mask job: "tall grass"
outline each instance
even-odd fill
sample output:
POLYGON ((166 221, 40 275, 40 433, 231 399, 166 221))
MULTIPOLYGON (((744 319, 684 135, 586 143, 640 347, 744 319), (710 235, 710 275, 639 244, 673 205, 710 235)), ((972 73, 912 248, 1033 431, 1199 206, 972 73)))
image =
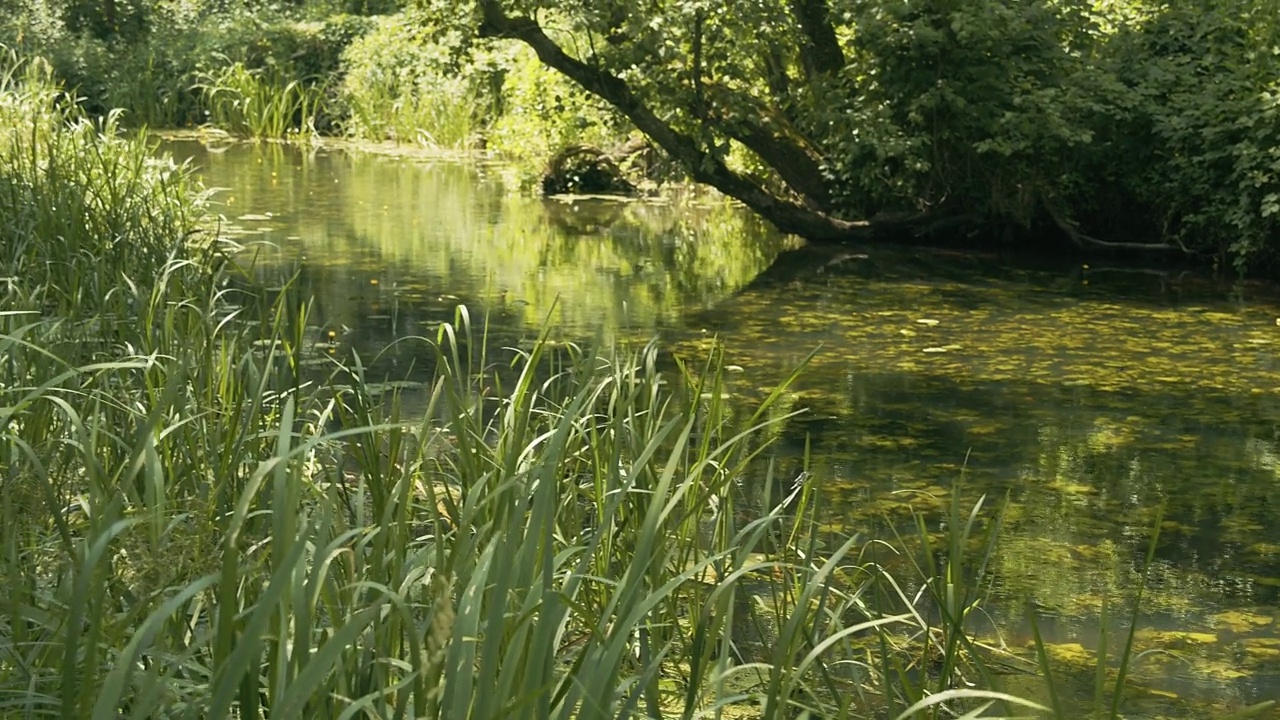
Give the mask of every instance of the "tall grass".
POLYGON ((343 96, 349 115, 345 122, 346 134, 372 141, 394 140, 449 150, 468 150, 478 141, 483 122, 479 116, 485 100, 478 96, 466 78, 424 77, 406 87, 398 87, 366 77, 369 73, 353 73, 343 80, 343 96))
POLYGON ((410 12, 380 17, 371 32, 355 40, 343 53, 343 75, 339 91, 347 114, 343 122, 345 134, 373 141, 394 140, 401 143, 416 143, 443 150, 469 150, 476 146, 495 109, 497 89, 486 73, 449 61, 452 53, 448 47, 423 37, 424 27, 434 22, 410 12))
POLYGON ((303 82, 289 77, 276 65, 252 69, 238 61, 202 75, 198 84, 210 124, 245 137, 275 139, 315 135, 316 119, 325 98, 324 87, 319 84, 303 82))
POLYGON ((104 314, 138 313, 145 309, 146 293, 172 260, 182 259, 193 248, 183 243, 192 236, 200 213, 199 201, 194 202, 186 171, 168 159, 154 158, 142 140, 129 140, 117 135, 117 114, 93 121, 51 86, 48 66, 36 61, 24 66, 0 62, 0 217, 0 242, 3 246, 8 308, 36 309, 85 320, 104 314))
POLYGON ((138 48, 120 59, 113 74, 109 76, 105 86, 105 102, 111 107, 126 109, 124 120, 130 127, 169 128, 188 126, 199 113, 198 103, 200 99, 198 90, 192 87, 192 74, 171 56, 151 46, 138 48))
POLYGON ((989 550, 971 555, 982 509, 952 505, 946 550, 934 551, 923 525, 918 576, 896 578, 854 538, 831 535, 817 521, 818 490, 811 478, 764 477, 764 500, 747 504, 741 484, 762 461, 789 379, 746 414, 731 411, 715 354, 701 365, 663 373, 656 346, 601 355, 537 342, 530 351, 493 357, 465 309, 422 343, 437 367, 422 410, 407 413, 402 397, 381 393, 357 354, 340 364, 312 346, 307 302, 288 286, 271 296, 220 262, 222 247, 192 242, 198 216, 184 169, 146 160, 148 147, 81 119, 32 68, 0 79, 0 211, 18 221, 4 230, 6 294, 0 329, 0 715, 25 718, 430 718, 977 717, 995 702, 1016 711, 1041 707, 996 691, 965 621, 975 608, 989 550))

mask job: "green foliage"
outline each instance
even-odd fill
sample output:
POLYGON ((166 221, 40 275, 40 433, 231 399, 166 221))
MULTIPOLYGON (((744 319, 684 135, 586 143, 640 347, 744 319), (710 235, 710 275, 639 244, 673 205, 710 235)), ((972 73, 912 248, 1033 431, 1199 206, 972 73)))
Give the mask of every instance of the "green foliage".
POLYGON ((99 40, 119 39, 127 42, 139 39, 149 31, 153 18, 154 4, 146 0, 68 0, 62 10, 62 15, 68 29, 73 33, 83 32, 99 40))
POLYGON ((812 486, 802 483, 757 520, 743 524, 735 512, 735 480, 758 453, 765 408, 741 423, 725 412, 716 363, 688 376, 685 391, 672 392, 657 370, 655 347, 615 362, 575 353, 556 359, 542 342, 517 362, 515 374, 495 374, 463 311, 433 342, 439 377, 422 420, 403 420, 398 401, 378 399, 357 358, 328 374, 304 369, 317 349, 306 340, 306 306, 287 288, 272 298, 190 252, 187 215, 142 216, 135 195, 150 205, 196 211, 170 173, 152 172, 145 146, 63 124, 73 109, 55 105, 53 88, 35 79, 0 87, 0 102, 16 130, 3 137, 11 149, 37 157, 2 179, 19 222, 5 240, 25 249, 4 271, 25 274, 7 287, 7 311, 0 319, 3 460, 0 661, 0 705, 42 717, 334 717, 347 710, 399 717, 490 717, 522 714, 612 718, 741 702, 743 669, 731 664, 735 611, 754 616, 743 590, 751 577, 777 577, 775 617, 787 622, 767 672, 770 701, 783 713, 794 702, 821 703, 827 659, 810 640, 832 632, 828 645, 900 618, 845 623, 859 606, 836 582, 852 542, 816 561, 812 486), (54 225, 68 197, 56 180, 92 201, 66 225, 54 225), (22 146, 28 135, 53 145, 22 146))
POLYGON ((1087 40, 1091 27, 1074 4, 1053 2, 1010 3, 972 0, 961 2, 892 3, 858 17, 856 55, 840 80, 844 88, 835 106, 815 109, 816 123, 837 123, 848 133, 834 133, 833 171, 850 206, 871 212, 908 202, 924 208, 946 203, 1028 225, 1046 202, 1053 203, 1077 181, 1063 160, 1091 140, 1093 134, 1087 123, 1098 82, 1079 55, 1069 50, 1087 40))
POLYGON ((697 175, 719 163, 780 200, 807 197, 809 212, 849 219, 922 213, 965 220, 969 230, 999 230, 1023 242, 1122 240, 1164 245, 1244 270, 1280 260, 1280 132, 1278 128, 1280 13, 1275 1, 1209 0, 1199 3, 973 0, 898 2, 753 0, 721 13, 701 2, 668 0, 644 6, 616 4, 421 1, 404 11, 392 0, 317 0, 294 6, 226 6, 211 0, 6 0, 0 16, 0 39, 25 57, 42 55, 94 115, 124 107, 123 123, 174 127, 212 120, 240 133, 280 135, 279 123, 250 121, 290 116, 283 125, 370 139, 418 142, 449 150, 494 150, 533 176, 559 151, 580 145, 612 149, 632 131, 619 113, 509 40, 480 39, 479 4, 519 13, 536 6, 548 35, 571 55, 626 82, 633 99, 687 140, 683 171, 697 175), (400 11, 373 19, 366 13, 400 11))
POLYGON ((53 65, 57 79, 83 99, 85 107, 96 115, 123 108, 122 122, 135 126, 180 127, 205 122, 212 109, 205 102, 215 97, 202 87, 216 79, 247 80, 231 77, 237 67, 280 93, 292 85, 293 98, 273 98, 276 105, 298 104, 298 95, 318 98, 312 105, 316 130, 331 131, 341 118, 341 108, 330 101, 318 102, 340 75, 340 56, 349 43, 372 27, 369 18, 338 14, 313 22, 273 8, 225 9, 213 3, 156 3, 149 5, 147 30, 133 35, 111 34, 104 37, 71 27, 55 10, 58 5, 16 0, 22 11, 0 21, 0 42, 7 42, 24 57, 43 56, 53 65))
MULTIPOLYGON (((57 99, 46 73, 0 81, 6 159, 27 153, 34 161, 0 165, 11 258, 0 332, 0 459, 6 469, 1 496, 0 705, 36 717, 330 717, 360 712, 389 717, 658 717, 761 708, 770 720, 810 710, 844 718, 874 715, 886 678, 864 661, 866 642, 914 644, 900 629, 928 631, 907 595, 881 607, 869 600, 881 569, 856 557, 857 539, 830 535, 816 524, 817 487, 804 475, 754 506, 743 505, 737 482, 767 447, 761 434, 789 415, 775 411, 795 373, 744 415, 730 410, 718 355, 668 381, 659 369, 655 345, 611 359, 540 341, 506 370, 492 360, 464 308, 427 343, 437 368, 427 409, 411 418, 396 397, 378 393, 358 356, 339 366, 308 338, 307 305, 288 286, 271 296, 186 240, 196 213, 180 169, 152 162, 145 144, 102 133, 57 99)), ((935 693, 907 715, 978 698, 1018 699, 984 690, 935 693)), ((952 539, 953 568, 969 534, 952 539)))
POLYGON ((542 171, 552 157, 565 148, 582 145, 608 150, 626 141, 630 125, 612 109, 563 76, 543 66, 529 48, 509 46, 502 56, 502 80, 501 111, 493 121, 488 136, 489 146, 518 165, 534 173, 542 171))
MULTIPOLYGON (((1280 29, 1275 4, 1219 0, 1194 6, 1167 6, 1124 28, 1109 40, 1109 68, 1126 88, 1117 122, 1109 129, 1107 157, 1096 160, 1106 166, 1104 190, 1142 204, 1156 233, 1219 255, 1242 269, 1250 263, 1274 263, 1280 260, 1280 124, 1280 29)), ((1124 208, 1106 208, 1111 217, 1120 216, 1124 208)))
MULTIPOLYGON (((192 87, 199 88, 205 100, 217 97, 209 94, 209 85, 238 88, 239 103, 254 107, 252 99, 258 95, 257 110, 248 114, 281 115, 279 108, 293 106, 295 129, 334 132, 345 117, 345 110, 337 98, 336 90, 342 75, 341 60, 344 50, 374 26, 370 18, 348 15, 332 15, 321 21, 300 21, 289 15, 260 10, 207 15, 189 35, 196 48, 190 57, 195 61, 189 74, 192 87), (278 111, 267 113, 267 106, 274 106, 278 111)), ((214 123, 212 106, 204 105, 203 109, 214 123)), ((271 132, 271 136, 281 137, 283 133, 271 132)))
POLYGON ((323 88, 290 79, 275 66, 251 71, 244 64, 237 62, 204 77, 200 84, 210 123, 246 137, 261 138, 284 138, 314 134, 317 114, 324 95, 323 88))
POLYGON ((470 32, 455 21, 435 19, 427 9, 378 18, 376 29, 349 47, 343 57, 343 78, 340 95, 348 114, 345 132, 364 139, 415 142, 442 149, 489 149, 514 162, 526 175, 533 176, 562 148, 583 144, 609 148, 626 140, 627 126, 612 110, 563 77, 541 65, 531 51, 512 44, 477 44, 470 32))
POLYGON ((415 15, 398 14, 378 19, 372 31, 349 46, 342 58, 344 73, 339 96, 349 112, 343 127, 348 134, 367 139, 418 142, 449 150, 474 147, 481 139, 489 109, 496 103, 495 77, 482 66, 463 63, 457 35, 439 36, 415 15))
POLYGON ((857 234, 832 218, 920 217, 924 228, 939 220, 975 231, 1003 229, 1006 238, 1039 243, 1071 241, 1084 248, 1107 246, 1107 240, 1230 260, 1240 267, 1274 262, 1279 248, 1275 104, 1280 10, 1274 1, 1214 0, 1176 7, 1158 2, 927 0, 920 2, 757 1, 737 4, 727 13, 702 3, 673 0, 645 5, 540 3, 534 16, 526 3, 480 0, 484 33, 519 36, 531 46, 553 41, 571 60, 547 59, 584 86, 592 86, 657 137, 684 167, 786 228, 829 241, 857 234))
POLYGON ((61 81, 83 99, 86 109, 98 115, 123 107, 122 123, 159 127, 175 127, 209 122, 244 136, 279 137, 300 132, 342 132, 360 138, 424 143, 438 148, 464 150, 491 147, 516 162, 532 177, 556 150, 579 143, 610 147, 626 139, 626 127, 603 105, 513 45, 477 45, 464 16, 452 17, 445 6, 375 18, 334 13, 345 9, 317 3, 300 12, 270 6, 223 8, 215 3, 142 3, 148 22, 135 32, 91 31, 86 25, 69 22, 60 4, 11 0, 22 10, 0 23, 0 41, 7 40, 24 56, 47 56, 61 81), (322 13, 323 20, 306 20, 307 13, 322 13))
POLYGON ((260 9, 209 14, 202 17, 194 39, 199 42, 198 53, 202 60, 215 66, 239 62, 254 70, 274 66, 295 79, 322 79, 338 71, 342 53, 349 44, 369 30, 374 22, 368 18, 348 15, 333 15, 318 21, 311 21, 279 10, 260 9))
POLYGON ((150 295, 150 287, 174 259, 185 256, 185 243, 199 218, 199 208, 191 202, 186 170, 166 159, 152 158, 145 140, 120 138, 115 114, 95 121, 55 92, 48 66, 38 61, 19 66, 11 62, 0 73, 0 217, 0 246, 6 248, 4 273, 9 296, 6 308, 71 314, 72 309, 96 313, 124 313, 150 295), (105 258, 100 251, 104 242, 113 250, 105 258))

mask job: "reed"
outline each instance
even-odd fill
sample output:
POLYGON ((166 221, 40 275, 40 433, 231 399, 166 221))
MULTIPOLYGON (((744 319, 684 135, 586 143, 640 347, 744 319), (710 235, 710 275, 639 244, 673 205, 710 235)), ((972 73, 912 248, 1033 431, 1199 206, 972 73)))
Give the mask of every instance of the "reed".
MULTIPOLYGON (((0 61, 0 217, 0 242, 6 250, 3 258, 8 308, 34 309, 88 322, 100 316, 118 317, 143 311, 146 297, 171 261, 180 261, 200 251, 194 237, 203 203, 184 168, 152 154, 144 138, 127 139, 118 133, 118 114, 92 120, 53 86, 48 66, 39 60, 21 65, 11 58, 7 66, 0 61)), ((168 282, 187 277, 170 275, 168 282)))
POLYGON ((250 68, 241 62, 234 62, 214 71, 204 73, 197 84, 206 110, 208 123, 244 137, 270 139, 300 138, 316 135, 315 122, 326 93, 322 85, 289 77, 280 67, 273 65, 263 68, 250 68))
POLYGON ((442 150, 469 150, 475 147, 484 124, 477 109, 487 102, 474 91, 469 80, 464 78, 449 78, 425 75, 412 82, 397 81, 391 84, 359 66, 343 80, 342 96, 349 114, 345 122, 346 134, 372 141, 392 140, 418 144, 442 150))

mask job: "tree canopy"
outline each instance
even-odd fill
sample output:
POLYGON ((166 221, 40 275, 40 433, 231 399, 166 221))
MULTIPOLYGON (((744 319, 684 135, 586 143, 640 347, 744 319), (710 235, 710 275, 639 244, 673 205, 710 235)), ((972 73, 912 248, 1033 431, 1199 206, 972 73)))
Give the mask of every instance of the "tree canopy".
POLYGON ((780 228, 819 241, 840 241, 881 234, 979 228, 1032 242, 1071 242, 1084 246, 1136 248, 1202 254, 1243 264, 1275 260, 1280 240, 1280 1, 1212 0, 1172 4, 1143 0, 612 0, 475 0, 469 20, 480 37, 515 39, 534 49, 541 61, 616 108, 695 179, 738 199, 780 228))

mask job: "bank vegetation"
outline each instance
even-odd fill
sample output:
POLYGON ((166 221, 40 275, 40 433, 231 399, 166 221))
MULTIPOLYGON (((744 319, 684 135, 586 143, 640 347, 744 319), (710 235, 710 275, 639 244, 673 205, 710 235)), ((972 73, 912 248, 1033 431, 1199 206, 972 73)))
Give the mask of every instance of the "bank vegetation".
POLYGON ((593 4, 499 0, 312 0, 283 4, 206 0, 2 0, 0 40, 22 55, 48 57, 58 78, 95 115, 123 107, 123 123, 163 128, 210 124, 241 135, 296 138, 322 133, 496 154, 520 165, 531 181, 553 167, 563 169, 548 188, 589 191, 602 168, 618 167, 605 184, 611 190, 673 178, 694 179, 737 199, 781 229, 820 242, 850 243, 870 239, 975 243, 1039 251, 1140 254, 1155 263, 1187 263, 1266 275, 1275 269, 1280 236, 1280 7, 1275 0, 1213 0, 1197 3, 1071 0, 761 1, 726 5, 695 0, 593 4), (567 156, 587 160, 564 169, 567 156))

